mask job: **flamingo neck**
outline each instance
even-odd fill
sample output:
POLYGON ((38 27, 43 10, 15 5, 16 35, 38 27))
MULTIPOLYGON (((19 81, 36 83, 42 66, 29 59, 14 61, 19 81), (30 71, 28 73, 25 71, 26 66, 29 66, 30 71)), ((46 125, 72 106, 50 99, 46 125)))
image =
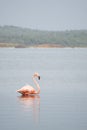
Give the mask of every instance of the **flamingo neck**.
POLYGON ((33 80, 35 84, 38 89, 36 92, 38 95, 40 92, 40 87, 38 83, 35 78, 34 76, 33 79, 33 80))

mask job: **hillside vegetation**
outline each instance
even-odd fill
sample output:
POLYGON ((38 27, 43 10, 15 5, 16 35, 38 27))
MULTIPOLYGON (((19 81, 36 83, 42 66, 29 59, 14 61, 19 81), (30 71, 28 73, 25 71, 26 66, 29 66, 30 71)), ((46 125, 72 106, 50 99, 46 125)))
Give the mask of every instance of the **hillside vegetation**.
POLYGON ((0 26, 0 47, 87 47, 87 30, 79 30, 63 31, 45 31, 35 30, 24 28, 12 26, 0 26))

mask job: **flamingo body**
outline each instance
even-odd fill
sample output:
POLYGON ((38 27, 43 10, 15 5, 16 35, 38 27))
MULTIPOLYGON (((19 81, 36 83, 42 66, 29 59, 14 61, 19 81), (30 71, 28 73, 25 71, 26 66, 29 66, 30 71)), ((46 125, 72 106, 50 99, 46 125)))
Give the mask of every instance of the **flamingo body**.
POLYGON ((20 89, 16 91, 20 93, 23 95, 36 94, 37 93, 36 90, 31 86, 27 85, 23 87, 20 89))

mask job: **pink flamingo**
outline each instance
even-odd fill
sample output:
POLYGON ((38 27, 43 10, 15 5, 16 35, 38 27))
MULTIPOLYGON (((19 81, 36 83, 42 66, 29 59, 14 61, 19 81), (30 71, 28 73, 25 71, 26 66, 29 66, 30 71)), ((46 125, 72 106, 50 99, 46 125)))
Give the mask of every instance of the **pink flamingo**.
POLYGON ((39 94, 40 92, 40 87, 38 83, 35 78, 38 78, 40 81, 40 75, 38 73, 34 73, 34 75, 32 77, 34 82, 37 87, 37 90, 35 90, 32 86, 28 85, 24 86, 20 89, 19 89, 16 91, 20 93, 24 96, 25 96, 33 94, 39 94))

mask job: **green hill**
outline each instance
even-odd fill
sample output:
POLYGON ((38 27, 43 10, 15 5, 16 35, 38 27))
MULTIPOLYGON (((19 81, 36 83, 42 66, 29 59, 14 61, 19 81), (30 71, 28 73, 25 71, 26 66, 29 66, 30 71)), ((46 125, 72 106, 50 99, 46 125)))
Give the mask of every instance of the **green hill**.
POLYGON ((44 31, 36 30, 25 28, 18 27, 12 26, 0 26, 0 47, 29 47, 33 46, 36 47, 40 46, 38 47, 44 47, 42 46, 47 47, 87 47, 87 30, 78 30, 62 31, 44 31))

